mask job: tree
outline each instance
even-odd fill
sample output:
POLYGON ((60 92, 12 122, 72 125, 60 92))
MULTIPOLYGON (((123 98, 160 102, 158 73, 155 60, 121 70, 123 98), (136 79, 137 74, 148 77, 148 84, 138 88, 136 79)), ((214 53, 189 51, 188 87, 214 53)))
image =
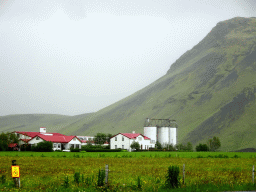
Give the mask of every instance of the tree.
POLYGON ((155 148, 158 149, 162 149, 162 145, 158 140, 155 145, 155 148))
POLYGON ((106 140, 109 144, 110 142, 110 138, 114 135, 111 134, 107 134, 106 140))
POLYGON ((8 145, 11 143, 18 143, 18 136, 17 138, 16 134, 7 132, 7 133, 2 132, 0 135, 0 151, 7 151, 8 149, 8 145))
POLYGON ((9 143, 8 139, 8 135, 2 132, 0 135, 0 151, 7 151, 9 143))
POLYGON ((221 147, 221 143, 219 139, 219 138, 214 136, 213 139, 209 139, 208 144, 209 142, 209 150, 211 151, 215 151, 221 147))
POLYGON ((140 144, 137 142, 133 141, 133 142, 130 147, 133 149, 136 149, 137 152, 140 148, 140 144))
POLYGON ((168 146, 167 144, 167 149, 170 151, 175 151, 175 148, 173 144, 169 144, 168 146))
POLYGON ((182 151, 185 150, 186 146, 180 143, 181 144, 177 144, 176 147, 178 151, 182 151))
POLYGON ((196 147, 196 151, 209 151, 209 147, 205 144, 198 143, 200 144, 197 146, 196 147))
POLYGON ((188 142, 186 148, 187 151, 191 151, 192 153, 193 149, 192 143, 188 142))
POLYGON ((94 138, 94 140, 95 144, 99 144, 100 145, 104 144, 107 140, 106 136, 107 138, 106 134, 102 133, 97 133, 97 134, 94 138))

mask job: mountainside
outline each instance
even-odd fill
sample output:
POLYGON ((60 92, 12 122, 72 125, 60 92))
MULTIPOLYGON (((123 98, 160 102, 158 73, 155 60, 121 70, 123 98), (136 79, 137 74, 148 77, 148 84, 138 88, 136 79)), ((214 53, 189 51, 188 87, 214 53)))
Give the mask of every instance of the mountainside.
MULTIPOLYGON (((255 116, 256 108, 255 98, 256 88, 256 18, 243 18, 237 17, 217 24, 201 42, 181 56, 176 62, 172 64, 167 74, 145 88, 126 98, 95 113, 77 117, 61 116, 57 118, 56 125, 49 125, 49 129, 61 125, 59 132, 80 135, 93 135, 99 132, 111 133, 128 132, 134 131, 143 133, 143 127, 145 118, 168 118, 175 119, 178 124, 178 143, 184 143, 191 142, 194 146, 200 142, 206 142, 210 137, 217 136, 220 138, 222 145, 221 150, 225 151, 238 150, 244 148, 255 148, 256 144, 256 120, 255 116)), ((35 128, 30 127, 29 129, 35 131, 42 125, 35 128)), ((1 118, 1 122, 5 122, 7 116, 1 118)), ((11 130, 20 129, 12 126, 11 130)), ((2 129, 2 124, 0 124, 0 132, 2 129)))
POLYGON ((23 115, 9 115, 0 117, 0 132, 25 131, 39 131, 40 126, 41 127, 45 127, 47 128, 47 132, 60 132, 64 134, 71 135, 72 135, 72 131, 67 127, 73 126, 71 125, 77 123, 80 121, 85 119, 91 115, 92 114, 85 114, 74 116, 59 115, 53 114, 25 114, 23 115))

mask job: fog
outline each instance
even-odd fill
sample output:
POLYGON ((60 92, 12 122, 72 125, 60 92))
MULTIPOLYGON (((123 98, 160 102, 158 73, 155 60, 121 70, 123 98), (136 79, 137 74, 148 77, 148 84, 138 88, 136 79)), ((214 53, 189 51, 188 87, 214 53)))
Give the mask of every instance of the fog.
POLYGON ((74 0, 24 0, 20 1, 10 0, 2 0, 0 8, 0 116, 15 114, 26 114, 39 113, 73 115, 95 112, 132 94, 148 85, 164 75, 173 63, 183 54, 202 40, 218 22, 236 17, 256 17, 256 1, 234 0, 155 0, 74 0))

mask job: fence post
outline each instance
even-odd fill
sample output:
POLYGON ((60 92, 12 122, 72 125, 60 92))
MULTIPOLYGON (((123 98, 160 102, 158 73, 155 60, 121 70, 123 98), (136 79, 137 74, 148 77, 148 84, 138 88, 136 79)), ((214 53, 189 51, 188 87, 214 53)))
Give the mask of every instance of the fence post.
POLYGON ((185 164, 183 164, 183 184, 185 184, 185 164))
POLYGON ((108 182, 108 177, 109 167, 107 163, 105 166, 105 183, 107 186, 108 182))
POLYGON ((16 161, 17 160, 12 160, 12 175, 14 183, 14 185, 18 188, 20 188, 20 177, 19 166, 17 166, 16 161))
POLYGON ((254 185, 254 166, 253 164, 252 171, 252 182, 254 185))

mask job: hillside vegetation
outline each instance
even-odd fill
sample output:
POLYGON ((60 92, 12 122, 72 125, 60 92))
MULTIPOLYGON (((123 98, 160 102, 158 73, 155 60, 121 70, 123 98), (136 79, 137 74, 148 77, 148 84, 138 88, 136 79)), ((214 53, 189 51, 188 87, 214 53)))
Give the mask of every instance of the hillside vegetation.
MULTIPOLYGON (((56 128, 59 132, 80 135, 94 135, 99 132, 111 133, 128 132, 134 131, 143 133, 143 127, 145 118, 168 118, 175 119, 178 124, 178 143, 184 143, 191 142, 194 146, 200 142, 205 142, 211 137, 216 136, 220 138, 222 145, 221 150, 225 151, 238 150, 244 148, 254 148, 256 145, 256 121, 255 117, 256 107, 255 99, 256 87, 256 18, 242 18, 238 17, 225 21, 219 22, 208 34, 205 38, 190 50, 185 53, 173 64, 165 75, 145 88, 122 100, 95 113, 72 117, 66 116, 44 116, 45 119, 52 119, 49 124, 43 125, 52 130, 56 128)), ((19 123, 23 121, 15 119, 22 117, 9 116, 1 117, 0 131, 25 129, 37 131, 42 124, 43 119, 39 119, 33 123, 19 123), (11 122, 16 122, 14 127, 11 122), (6 118, 10 118, 9 124, 6 118)))

